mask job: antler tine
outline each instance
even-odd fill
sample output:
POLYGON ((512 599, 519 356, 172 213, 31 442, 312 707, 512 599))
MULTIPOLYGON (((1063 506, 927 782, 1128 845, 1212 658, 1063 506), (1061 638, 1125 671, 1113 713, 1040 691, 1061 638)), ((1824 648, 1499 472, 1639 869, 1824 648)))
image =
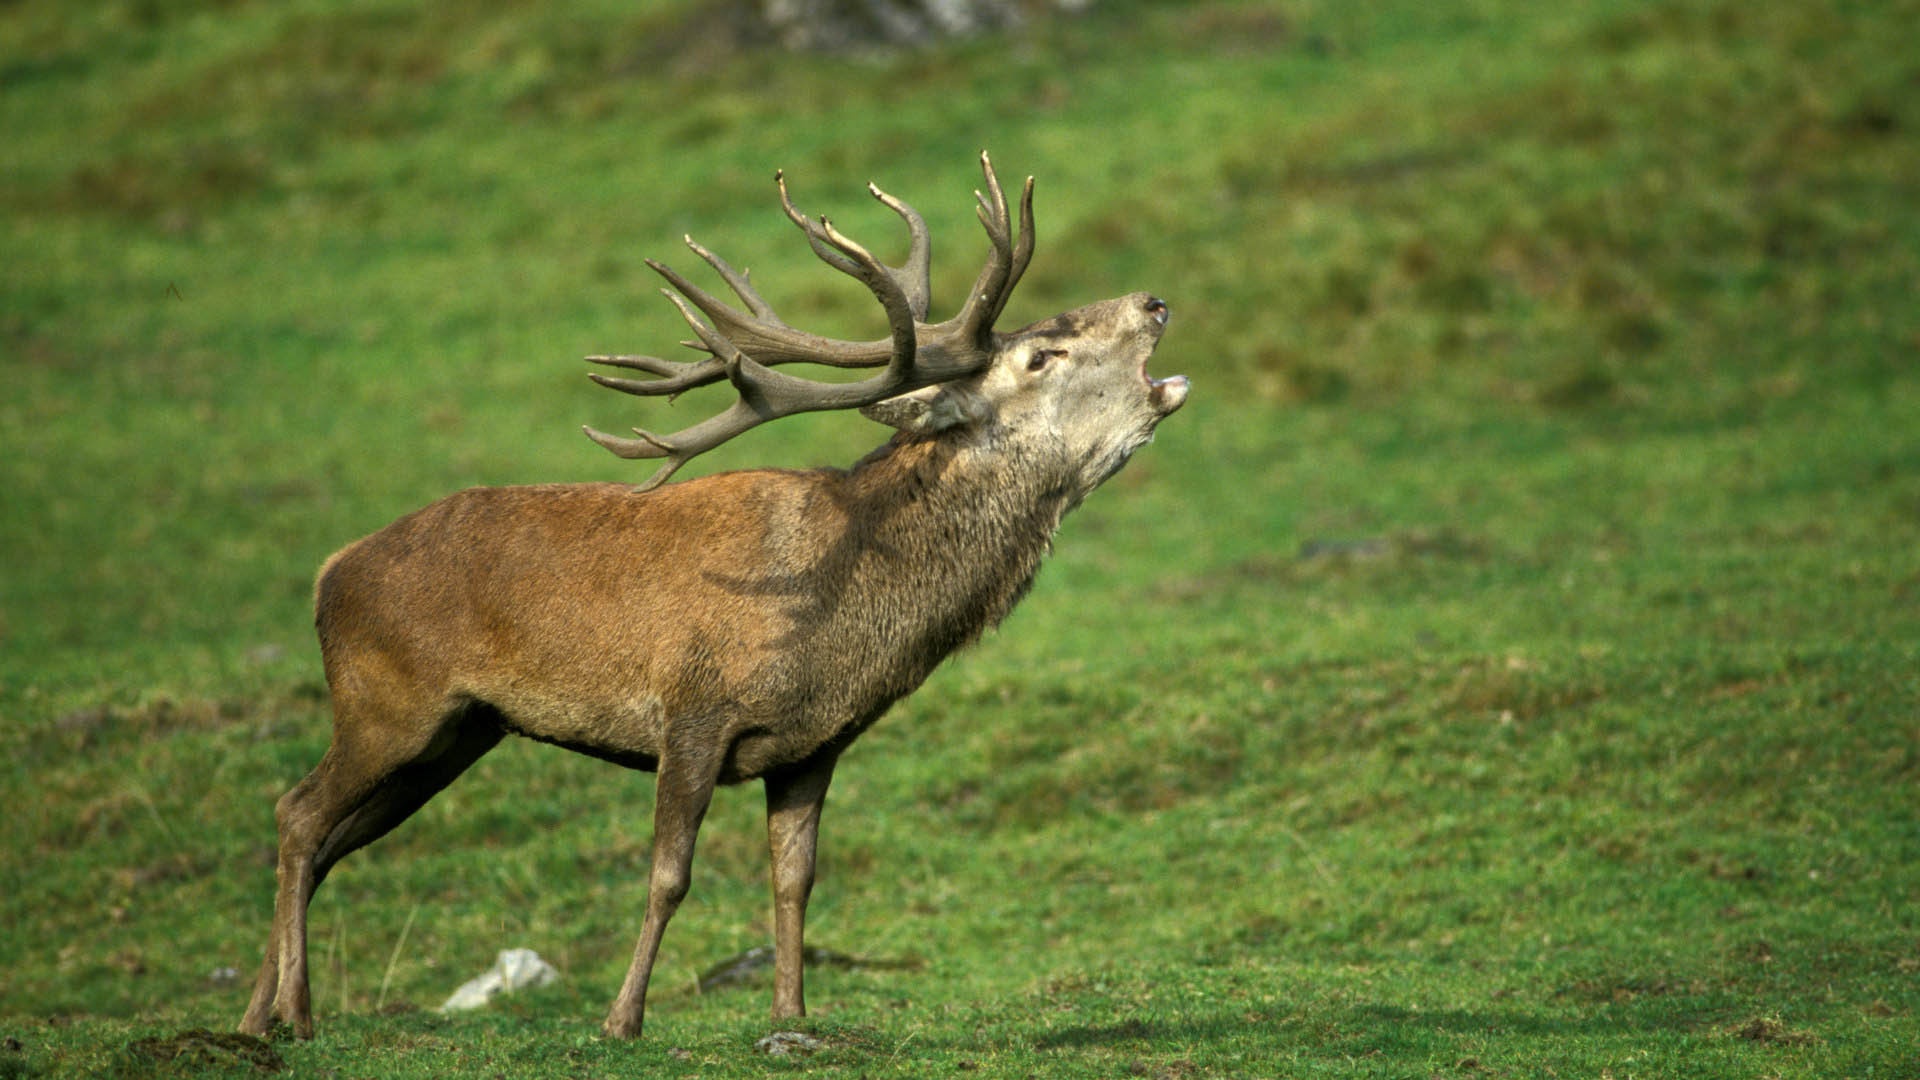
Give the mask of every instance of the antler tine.
POLYGON ((995 323, 1025 272, 1032 258, 1036 238, 1032 206, 1034 179, 1030 176, 1024 181, 1021 202, 1021 214, 1020 233, 1013 255, 1013 259, 1008 278, 999 295, 999 300, 988 320, 989 328, 995 323))
POLYGON ((883 191, 876 184, 868 183, 869 193, 901 217, 908 227, 910 238, 908 261, 899 268, 887 268, 906 295, 915 320, 925 321, 929 314, 931 293, 930 278, 931 242, 924 218, 911 206, 883 191))
POLYGON ((1032 208, 1033 178, 1027 177, 1022 190, 1019 236, 1013 235, 1006 199, 988 154, 983 152, 980 160, 987 189, 985 193, 976 191, 976 214, 986 231, 993 250, 977 279, 964 307, 949 323, 956 334, 974 343, 983 345, 1029 262, 1033 251, 1034 235, 1032 208))
POLYGON ((712 267, 747 306, 755 317, 782 326, 786 325, 778 317, 772 308, 751 286, 748 273, 744 271, 735 271, 725 260, 698 243, 689 235, 683 239, 688 247, 712 267))
POLYGON ((687 390, 715 382, 726 376, 726 363, 717 358, 691 363, 674 362, 648 356, 626 355, 595 355, 584 358, 589 362, 652 373, 655 378, 641 380, 591 373, 587 376, 599 385, 634 395, 675 397, 687 390))
MULTIPOLYGON (((821 260, 848 275, 858 277, 859 273, 853 260, 835 250, 825 242, 819 225, 795 207, 790 198, 784 178, 784 170, 778 170, 775 177, 783 209, 787 217, 807 235, 810 247, 821 260)), ((820 224, 826 223, 823 217, 820 224)))
MULTIPOLYGON (((699 339, 681 343, 710 353, 708 360, 690 363, 670 361, 645 355, 588 356, 587 361, 625 369, 645 371, 657 377, 649 380, 636 380, 590 373, 588 377, 600 385, 635 395, 676 397, 686 390, 716 382, 727 375, 730 356, 738 351, 696 315, 684 298, 664 288, 661 293, 675 305, 699 339)), ((709 258, 729 281, 737 281, 736 290, 745 289, 742 299, 751 305, 764 303, 731 268, 716 258, 709 258)), ((704 255, 710 254, 689 239, 689 244, 704 255)), ((649 264, 667 274, 664 268, 648 260, 649 264)))

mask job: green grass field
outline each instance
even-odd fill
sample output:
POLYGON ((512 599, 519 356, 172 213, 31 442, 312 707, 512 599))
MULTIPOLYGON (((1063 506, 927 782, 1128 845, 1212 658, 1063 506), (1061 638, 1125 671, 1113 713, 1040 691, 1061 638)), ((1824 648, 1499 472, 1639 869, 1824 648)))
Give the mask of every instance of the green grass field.
MULTIPOLYGON (((1070 521, 1026 605, 870 732, 842 764, 827 813, 809 943, 868 963, 811 971, 813 1054, 766 1057, 767 981, 699 994, 700 971, 771 937, 758 788, 722 791, 703 831, 692 894, 669 930, 643 1041, 598 1038, 642 913, 653 779, 530 743, 505 744, 406 826, 340 867, 313 907, 317 1040, 265 1048, 299 1076, 1920 1077, 1920 63, 1912 2, 1103 2, 1086 16, 926 55, 839 60, 737 52, 697 25, 698 4, 15 2, 0 7, 0 707, 0 1077, 263 1074, 263 1047, 174 1037, 237 1024, 271 913, 273 800, 316 761, 329 736, 308 592, 327 552, 461 485, 643 477, 579 435, 698 414, 594 389, 579 356, 668 349, 684 332, 641 259, 692 267, 683 232, 745 266, 789 319, 832 335, 881 335, 872 298, 816 262, 779 211, 771 175, 784 167, 798 202, 897 257, 898 223, 861 192, 871 178, 923 210, 935 234, 937 312, 954 309, 983 252, 969 197, 983 146, 1006 175, 1036 174, 1040 248, 1005 325, 1138 288, 1164 295, 1176 314, 1154 370, 1193 376, 1190 405, 1070 521), (454 987, 516 945, 541 951, 564 978, 475 1015, 432 1011, 454 987)), ((688 470, 853 461, 882 429, 834 416, 757 430, 688 470)))

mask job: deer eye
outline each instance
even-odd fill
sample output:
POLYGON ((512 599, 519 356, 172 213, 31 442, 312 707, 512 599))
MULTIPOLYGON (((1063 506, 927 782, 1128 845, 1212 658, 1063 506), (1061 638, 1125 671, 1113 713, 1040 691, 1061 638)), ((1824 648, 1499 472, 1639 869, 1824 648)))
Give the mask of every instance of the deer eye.
POLYGON ((1066 357, 1067 353, 1066 349, 1052 348, 1034 350, 1027 361, 1027 371, 1032 372, 1037 372, 1042 370, 1053 360, 1066 357))

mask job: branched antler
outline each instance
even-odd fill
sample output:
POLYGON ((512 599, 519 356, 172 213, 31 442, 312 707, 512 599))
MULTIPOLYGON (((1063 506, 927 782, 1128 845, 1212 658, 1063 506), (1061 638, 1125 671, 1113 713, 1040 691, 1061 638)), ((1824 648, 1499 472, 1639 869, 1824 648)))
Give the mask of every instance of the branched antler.
POLYGON ((754 289, 746 275, 688 237, 687 246, 718 274, 747 310, 727 304, 655 259, 646 262, 673 287, 662 291, 676 306, 696 336, 685 344, 708 354, 702 361, 681 362, 636 355, 589 356, 589 361, 653 376, 638 379, 592 373, 598 384, 636 395, 673 397, 688 389, 728 379, 739 395, 728 409, 666 437, 635 428, 636 438, 613 436, 588 427, 585 433, 619 457, 665 461, 640 490, 655 488, 687 461, 764 422, 801 412, 855 408, 980 371, 990 358, 994 324, 1027 266, 1033 252, 1032 178, 1026 180, 1021 198, 1019 231, 1014 231, 1007 202, 987 154, 980 155, 987 191, 976 192, 977 212, 992 249, 962 309, 950 320, 929 326, 931 245, 924 220, 912 207, 870 184, 869 193, 904 219, 911 239, 907 261, 897 268, 886 265, 824 218, 809 218, 793 206, 782 174, 775 174, 783 207, 821 261, 863 282, 886 311, 891 335, 885 341, 857 342, 825 338, 790 327, 754 289), (795 361, 845 368, 885 366, 880 374, 852 383, 818 382, 773 371, 774 366, 795 361))

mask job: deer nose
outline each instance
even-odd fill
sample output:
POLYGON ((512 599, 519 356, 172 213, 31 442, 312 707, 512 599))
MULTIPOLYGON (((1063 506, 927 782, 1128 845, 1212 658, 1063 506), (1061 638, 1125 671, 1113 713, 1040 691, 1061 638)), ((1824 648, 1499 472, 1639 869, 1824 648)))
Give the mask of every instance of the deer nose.
POLYGON ((1170 311, 1166 303, 1157 297, 1148 296, 1144 304, 1144 311, 1159 324, 1165 325, 1170 317, 1170 311))

